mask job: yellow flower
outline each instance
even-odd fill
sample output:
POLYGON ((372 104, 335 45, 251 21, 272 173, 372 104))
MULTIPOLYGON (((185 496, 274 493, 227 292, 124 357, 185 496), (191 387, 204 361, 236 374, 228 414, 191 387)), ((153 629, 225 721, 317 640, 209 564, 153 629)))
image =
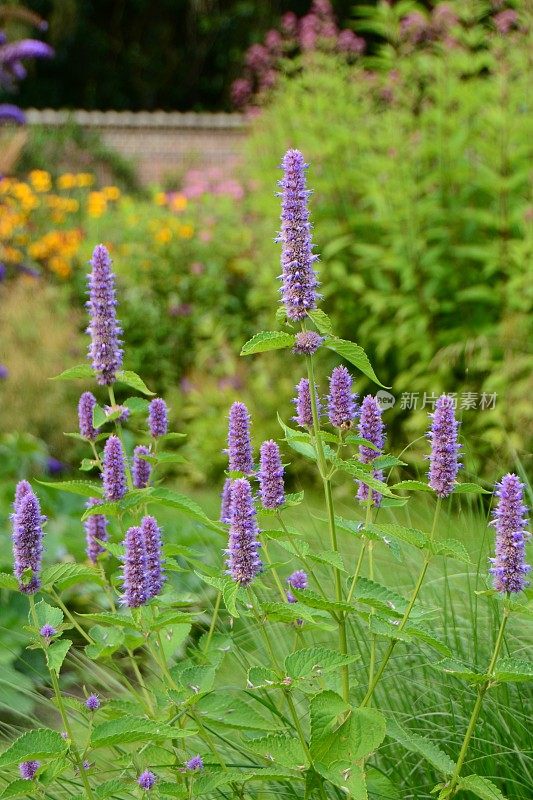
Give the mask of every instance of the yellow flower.
POLYGON ((66 173, 59 176, 57 180, 57 187, 60 189, 73 189, 76 185, 76 176, 71 173, 66 173))
POLYGON ((171 203, 170 204, 173 211, 179 212, 183 211, 187 208, 188 202, 187 197, 180 193, 176 193, 178 194, 173 195, 171 199, 171 203))
POLYGON ((48 265, 51 270, 60 277, 64 279, 68 278, 71 274, 72 270, 68 262, 60 256, 54 256, 49 260, 48 265))
POLYGON ((191 239, 194 234, 194 229, 192 225, 188 224, 183 224, 185 225, 180 225, 179 230, 179 235, 184 239, 191 239))
POLYGON ((22 262, 24 257, 21 251, 13 247, 5 245, 3 252, 3 258, 6 262, 11 263, 17 264, 22 262))
POLYGON ((166 244, 171 241, 172 237, 172 233, 171 229, 167 226, 165 226, 156 231, 154 237, 157 242, 161 244, 166 244))
POLYGON ((163 192, 157 192, 155 196, 155 203, 160 206, 162 206, 166 205, 167 199, 166 194, 163 192))
POLYGON ((107 202, 103 193, 97 191, 89 192, 87 208, 88 213, 91 217, 98 218, 103 214, 107 207, 107 202))
POLYGON ((29 174, 30 181, 35 191, 42 193, 50 192, 52 184, 50 174, 44 170, 32 170, 29 174))
POLYGON ((102 191, 106 199, 112 201, 116 201, 120 198, 121 194, 120 189, 115 186, 108 186, 104 187, 102 191))
POLYGON ((75 176, 77 185, 81 188, 87 188, 93 185, 95 180, 94 176, 90 173, 80 173, 75 176))

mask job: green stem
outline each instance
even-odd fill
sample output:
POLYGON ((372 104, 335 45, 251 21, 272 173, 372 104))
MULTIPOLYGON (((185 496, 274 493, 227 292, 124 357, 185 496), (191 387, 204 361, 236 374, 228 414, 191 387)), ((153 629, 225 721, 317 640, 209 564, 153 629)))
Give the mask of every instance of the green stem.
POLYGON ((216 599, 212 617, 204 649, 206 653, 209 649, 216 625, 220 608, 222 597, 222 593, 219 591, 216 599))
POLYGON ((475 730, 485 695, 491 684, 492 675, 502 646, 505 629, 510 612, 509 608, 504 608, 502 619, 487 672, 488 679, 478 687, 478 694, 465 735, 456 765, 446 796, 451 797, 454 793, 460 778, 460 774, 466 757, 470 742, 475 730))
MULTIPOLYGON (((370 651, 369 673, 368 680, 368 689, 372 686, 375 671, 376 651, 376 636, 371 632, 370 651)), ((374 542, 371 540, 368 545, 369 565, 369 575, 370 581, 374 579, 373 547, 374 542)), ((374 613, 374 609, 372 607, 370 613, 374 613)), ((371 497, 371 490, 369 490, 369 494, 371 497)))
POLYGON ((93 644, 94 643, 90 636, 88 635, 75 619, 70 612, 53 588, 50 591, 50 595, 54 600, 60 607, 65 615, 76 629, 89 644, 93 644))
MULTIPOLYGON (((425 559, 414 590, 408 605, 402 617, 398 626, 399 633, 405 628, 422 586, 432 555, 430 546, 434 538, 441 505, 441 498, 438 498, 436 504, 432 527, 430 535, 430 542, 426 551, 425 559)), ((394 638, 390 643, 386 651, 381 664, 370 685, 360 707, 366 706, 371 699, 377 685, 385 670, 396 645, 399 640, 394 638)))
POLYGON ((281 597, 282 602, 286 602, 286 593, 280 580, 279 575, 276 569, 272 566, 272 562, 269 555, 266 541, 263 541, 262 546, 262 551, 265 555, 265 559, 272 573, 275 582, 281 597))

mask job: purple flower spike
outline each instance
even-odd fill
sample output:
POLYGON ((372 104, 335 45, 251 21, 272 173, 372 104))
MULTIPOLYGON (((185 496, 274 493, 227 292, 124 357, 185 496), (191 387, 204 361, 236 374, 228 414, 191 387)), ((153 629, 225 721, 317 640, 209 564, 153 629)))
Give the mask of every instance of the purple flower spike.
POLYGON ((351 389, 352 383, 352 377, 346 367, 342 366, 337 366, 332 372, 330 379, 330 392, 328 396, 328 415, 330 423, 335 427, 342 429, 346 429, 350 428, 356 416, 357 407, 356 403, 357 395, 352 393, 351 389))
POLYGON ((91 392, 86 392, 81 395, 78 405, 79 429, 81 436, 93 441, 99 433, 93 426, 93 415, 94 409, 97 404, 96 398, 94 396, 91 392))
POLYGON ((14 513, 16 513, 20 504, 21 500, 28 494, 33 493, 30 483, 26 480, 20 480, 17 485, 15 492, 15 496, 13 506, 14 513))
POLYGON ((97 694, 90 694, 87 698, 85 702, 85 706, 89 711, 94 712, 100 708, 101 702, 97 694))
POLYGON ((234 480, 232 488, 232 508, 228 547, 226 551, 228 572, 232 579, 244 586, 248 586, 262 569, 262 563, 258 555, 260 544, 258 540, 259 531, 256 520, 256 514, 253 503, 250 483, 245 478, 234 480))
POLYGON ((200 755, 196 755, 184 763, 187 770, 192 771, 198 771, 204 768, 203 760, 200 755))
POLYGON ((284 485, 284 468, 282 463, 278 445, 272 440, 268 440, 262 444, 260 452, 260 470, 258 474, 260 485, 261 501, 264 508, 269 509, 273 509, 277 508, 283 504, 285 500, 284 485))
MULTIPOLYGON (((97 564, 98 556, 105 552, 105 548, 99 543, 108 541, 107 524, 107 520, 105 516, 100 514, 94 514, 86 519, 84 523, 86 538, 86 553, 88 558, 93 564, 97 564)), ((102 504, 101 500, 97 498, 90 498, 87 502, 86 507, 89 508, 102 504)))
POLYGON ((228 447, 227 451, 229 460, 229 470, 239 472, 248 475, 253 472, 253 463, 252 450, 250 438, 250 416, 246 405, 240 402, 234 402, 230 409, 229 417, 228 440, 228 447))
POLYGON ((299 150, 288 150, 281 165, 284 173, 283 178, 278 182, 281 189, 281 229, 278 239, 282 244, 281 264, 282 268, 282 283, 281 294, 288 318, 297 321, 305 318, 308 311, 316 308, 318 297, 317 293, 318 281, 313 265, 318 257, 312 253, 311 226, 309 221, 308 200, 310 193, 306 187, 305 171, 308 166, 299 150))
POLYGON ((293 348, 293 353, 301 355, 311 355, 315 353, 323 343, 324 338, 314 331, 298 332, 295 337, 295 344, 293 348))
POLYGON ((87 331, 91 338, 89 353, 93 369, 97 376, 97 380, 100 385, 112 385, 116 379, 116 373, 121 369, 123 352, 120 337, 122 331, 116 317, 115 277, 112 271, 112 264, 108 251, 104 245, 99 245, 94 249, 92 258, 90 262, 92 270, 89 276, 89 299, 87 306, 90 317, 90 321, 87 331))
POLYGON ((50 640, 54 636, 56 635, 57 631, 53 626, 49 624, 44 624, 40 630, 40 636, 46 640, 50 640))
MULTIPOLYGON (((377 399, 369 394, 362 400, 359 424, 359 435, 376 445, 377 451, 361 444, 359 448, 360 459, 363 464, 371 464, 375 458, 382 454, 384 443, 384 424, 382 420, 382 409, 377 399)), ((369 487, 359 481, 357 498, 362 501, 368 501, 369 487)), ((380 503, 382 494, 372 489, 373 502, 377 507, 380 503)), ((373 470, 373 477, 379 480, 383 480, 383 470, 373 470)))
POLYGON ((490 560, 493 565, 490 571, 493 576, 493 586, 499 593, 517 593, 526 588, 530 583, 524 577, 532 568, 525 561, 525 544, 530 535, 525 529, 528 522, 523 492, 524 485, 515 474, 506 474, 496 486, 495 492, 498 501, 493 513, 494 518, 491 524, 495 526, 496 532, 496 538, 495 557, 490 560))
POLYGON ((38 499, 31 489, 19 500, 12 518, 13 532, 14 575, 18 579, 20 591, 26 594, 33 594, 39 590, 41 584, 40 577, 43 547, 42 542, 43 535, 42 526, 44 519, 41 513, 38 499), (29 580, 23 576, 26 570, 32 570, 29 580))
POLYGON ((103 479, 104 491, 106 499, 110 501, 120 500, 126 493, 125 459, 121 441, 117 436, 113 435, 107 439, 104 450, 103 461, 103 479))
MULTIPOLYGON (((290 588, 301 590, 306 589, 308 585, 308 577, 304 570, 297 570, 287 578, 287 583, 290 588)), ((289 589, 287 592, 287 601, 290 603, 297 603, 297 600, 289 589)))
POLYGON ((136 608, 146 603, 148 594, 147 563, 145 539, 140 527, 132 527, 127 530, 125 538, 125 554, 123 560, 122 582, 123 588, 122 603, 130 608, 136 608))
POLYGON ((132 472, 133 484, 135 488, 140 489, 147 487, 150 479, 152 468, 150 462, 141 457, 150 455, 150 449, 142 444, 134 448, 132 472))
POLYGON ((32 780, 35 776, 40 766, 40 762, 36 760, 31 760, 29 761, 25 761, 19 764, 19 772, 22 779, 27 780, 32 780))
POLYGON ((231 509, 232 487, 232 479, 226 478, 223 489, 221 496, 221 504, 220 521, 228 525, 231 521, 231 509))
MULTIPOLYGON (((297 395, 293 402, 296 408, 296 413, 293 419, 300 427, 312 427, 313 423, 311 399, 310 395, 308 379, 302 378, 296 387, 297 391, 297 395)), ((320 402, 317 395, 317 408, 319 419, 322 411, 320 402)), ((317 393, 317 388, 315 385, 315 390, 317 393)))
POLYGON ((436 493, 439 498, 444 498, 452 493, 460 465, 459 456, 460 445, 457 440, 459 424, 455 418, 454 399, 444 394, 437 399, 434 413, 429 415, 432 421, 431 428, 427 435, 431 443, 430 467, 428 475, 429 479, 428 484, 436 493))
POLYGON ((164 583, 165 578, 162 563, 162 550, 161 531, 155 518, 151 516, 145 516, 141 522, 141 531, 144 538, 146 554, 147 582, 147 600, 159 594, 164 583))
POLYGON ((143 790, 147 791, 151 790, 154 786, 157 780, 156 775, 152 772, 146 769, 139 777, 137 783, 143 790))
POLYGON ((149 405, 149 425, 151 436, 155 438, 166 435, 168 428, 168 411, 167 406, 164 400, 160 398, 154 398, 149 405))

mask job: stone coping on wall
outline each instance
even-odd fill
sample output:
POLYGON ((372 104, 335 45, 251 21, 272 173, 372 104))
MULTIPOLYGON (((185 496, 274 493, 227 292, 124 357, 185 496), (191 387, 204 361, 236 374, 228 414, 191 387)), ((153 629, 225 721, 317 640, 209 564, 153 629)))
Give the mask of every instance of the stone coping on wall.
POLYGON ((28 124, 43 124, 57 126, 63 125, 73 121, 81 126, 103 128, 107 127, 150 128, 244 129, 246 123, 244 115, 237 113, 209 112, 187 112, 143 111, 137 112, 125 111, 71 110, 37 109, 30 108, 25 110, 28 124))

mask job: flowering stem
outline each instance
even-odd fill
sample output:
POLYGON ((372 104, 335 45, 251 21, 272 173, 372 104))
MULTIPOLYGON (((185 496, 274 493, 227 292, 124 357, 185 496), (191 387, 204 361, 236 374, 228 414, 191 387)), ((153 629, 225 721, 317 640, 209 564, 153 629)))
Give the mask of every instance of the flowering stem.
POLYGON ((222 593, 218 591, 213 612, 209 629, 205 645, 205 653, 209 650, 210 645, 214 632, 216 624, 218 617, 222 597, 222 593))
MULTIPOLYGON (((441 498, 437 498, 430 538, 423 565, 409 603, 398 625, 398 631, 401 632, 405 627, 420 591, 432 556, 430 545, 434 538, 441 505, 441 498)), ((386 651, 378 671, 369 686, 366 694, 361 703, 360 707, 366 706, 371 699, 377 685, 385 670, 396 645, 399 640, 394 638, 390 643, 386 651)))
POLYGON ((76 629, 89 644, 93 644, 94 643, 90 636, 88 635, 75 619, 70 612, 54 589, 50 589, 50 594, 53 599, 60 607, 65 615, 76 629))
MULTIPOLYGON (((126 477, 128 488, 130 491, 134 488, 133 485, 133 480, 130 466, 128 457, 125 458, 126 477)), ((122 435, 122 427, 119 419, 115 419, 115 428, 118 436, 122 444, 125 453, 124 443, 122 435)), ((116 403, 113 386, 109 385, 108 390, 110 401, 111 407, 115 407, 116 403)))
MULTIPOLYGON (((334 508, 331 485, 331 480, 329 475, 321 437, 313 363, 311 356, 306 356, 313 423, 315 444, 320 475, 322 479, 327 510, 331 547, 334 552, 338 554, 338 548, 334 508)), ((341 611, 338 617, 339 639, 340 652, 344 655, 348 655, 345 615, 341 611)), ((341 669, 341 676, 344 701, 349 702, 350 692, 349 670, 346 664, 341 669)), ((338 568, 334 568, 335 588, 335 594, 337 602, 341 602, 343 598, 341 573, 338 568)), ((305 331, 305 323, 302 321, 302 330, 305 331)))
POLYGON ((490 686, 494 669, 502 646, 505 629, 510 613, 510 609, 505 607, 503 613, 502 619, 487 672, 487 680, 479 686, 477 699, 472 712, 469 723, 462 745, 453 775, 450 782, 446 797, 452 797, 459 781, 460 775, 467 753, 471 739, 474 733, 485 695, 490 686))
POLYGON ((279 575, 275 567, 272 566, 272 561, 269 555, 267 546, 266 541, 263 541, 262 546, 262 551, 264 552, 266 561, 272 573, 274 580, 279 591, 282 602, 286 602, 286 593, 280 580, 279 575))

